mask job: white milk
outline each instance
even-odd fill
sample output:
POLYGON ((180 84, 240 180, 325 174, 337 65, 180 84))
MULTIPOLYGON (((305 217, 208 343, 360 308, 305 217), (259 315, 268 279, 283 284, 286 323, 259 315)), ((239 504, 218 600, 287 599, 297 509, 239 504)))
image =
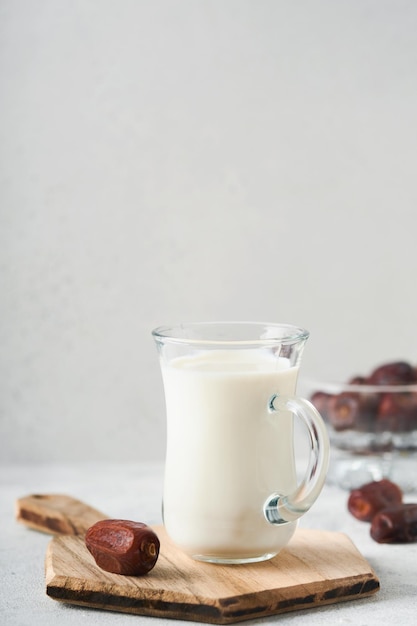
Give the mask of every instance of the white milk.
POLYGON ((175 359, 163 367, 163 375, 167 408, 167 449, 164 494, 164 521, 167 531, 178 546, 193 556, 210 555, 233 559, 253 558, 277 553, 293 534, 296 522, 273 527, 264 517, 263 506, 268 496, 275 492, 287 494, 295 489, 296 483, 293 443, 293 419, 290 413, 269 412, 269 401, 274 394, 294 395, 298 369, 290 366, 287 359, 274 357, 266 351, 264 355, 258 350, 236 350, 203 352, 195 356, 175 359))

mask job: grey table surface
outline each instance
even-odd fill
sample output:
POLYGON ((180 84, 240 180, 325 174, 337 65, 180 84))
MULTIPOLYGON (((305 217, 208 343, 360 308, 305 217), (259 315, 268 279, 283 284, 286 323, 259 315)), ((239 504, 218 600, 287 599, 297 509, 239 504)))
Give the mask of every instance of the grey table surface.
MULTIPOLYGON (((140 623, 172 625, 176 621, 72 606, 51 600, 45 593, 44 566, 45 555, 50 536, 28 529, 15 521, 15 502, 17 498, 33 493, 65 493, 83 500, 111 516, 145 521, 151 524, 161 523, 161 499, 163 480, 163 465, 155 463, 117 464, 92 463, 72 465, 2 465, 0 475, 0 568, 1 574, 0 597, 0 623, 5 626, 48 625, 76 626, 80 624, 124 626, 140 623)), ((337 487, 326 484, 320 498, 300 522, 300 527, 317 528, 346 533, 376 572, 381 584, 380 591, 371 597, 254 620, 244 623, 272 623, 302 626, 351 624, 362 626, 386 623, 399 626, 417 624, 417 543, 406 545, 379 545, 369 537, 369 525, 356 520, 346 511, 347 492, 337 487)), ((409 494, 406 499, 417 502, 417 494, 409 494)))

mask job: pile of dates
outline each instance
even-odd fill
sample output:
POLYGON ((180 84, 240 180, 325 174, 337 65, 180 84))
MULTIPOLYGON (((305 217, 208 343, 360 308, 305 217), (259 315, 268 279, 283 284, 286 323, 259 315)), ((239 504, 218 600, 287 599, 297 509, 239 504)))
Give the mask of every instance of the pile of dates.
POLYGON ((399 486, 387 479, 368 483, 350 493, 347 506, 351 514, 356 518, 365 522, 371 522, 370 535, 377 543, 408 543, 417 542, 417 503, 403 503, 403 494, 399 486))
POLYGON ((355 389, 346 389, 339 393, 333 394, 322 391, 316 391, 311 397, 312 402, 324 418, 332 427, 335 431, 356 430, 354 431, 380 433, 388 431, 396 433, 405 433, 417 430, 417 368, 404 361, 384 363, 373 370, 369 376, 355 376, 348 381, 347 385, 353 385, 355 389), (376 389, 383 386, 393 387, 402 386, 397 390, 376 389), (409 390, 403 388, 409 385, 414 386, 409 390))

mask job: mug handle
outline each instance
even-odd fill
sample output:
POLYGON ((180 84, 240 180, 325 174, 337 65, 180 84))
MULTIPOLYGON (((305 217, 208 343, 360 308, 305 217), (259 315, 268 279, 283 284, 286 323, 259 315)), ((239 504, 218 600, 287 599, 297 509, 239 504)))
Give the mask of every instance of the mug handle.
POLYGON ((277 493, 272 494, 264 504, 264 513, 266 520, 272 524, 281 524, 295 521, 309 510, 319 495, 324 484, 329 464, 329 440, 326 427, 320 414, 308 400, 302 398, 286 397, 276 394, 271 399, 269 407, 270 412, 275 413, 283 410, 290 411, 303 422, 307 429, 309 435, 310 453, 307 469, 304 478, 294 492, 288 495, 284 495, 277 493))

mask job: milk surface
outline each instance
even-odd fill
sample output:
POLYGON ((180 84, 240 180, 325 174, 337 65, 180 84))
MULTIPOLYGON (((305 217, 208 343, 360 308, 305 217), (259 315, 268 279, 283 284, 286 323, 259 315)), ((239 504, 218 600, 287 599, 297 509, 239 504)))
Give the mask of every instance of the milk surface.
POLYGON ((233 559, 256 558, 264 554, 275 554, 287 543, 295 529, 296 523, 274 526, 267 522, 263 514, 264 501, 273 493, 288 494, 296 488, 295 465, 293 447, 293 416, 286 412, 270 412, 269 403, 274 394, 294 396, 298 367, 291 367, 287 359, 276 357, 266 350, 257 350, 215 350, 175 359, 162 367, 167 409, 167 448, 164 493, 164 521, 167 531, 178 546, 193 556, 210 555, 233 559))

